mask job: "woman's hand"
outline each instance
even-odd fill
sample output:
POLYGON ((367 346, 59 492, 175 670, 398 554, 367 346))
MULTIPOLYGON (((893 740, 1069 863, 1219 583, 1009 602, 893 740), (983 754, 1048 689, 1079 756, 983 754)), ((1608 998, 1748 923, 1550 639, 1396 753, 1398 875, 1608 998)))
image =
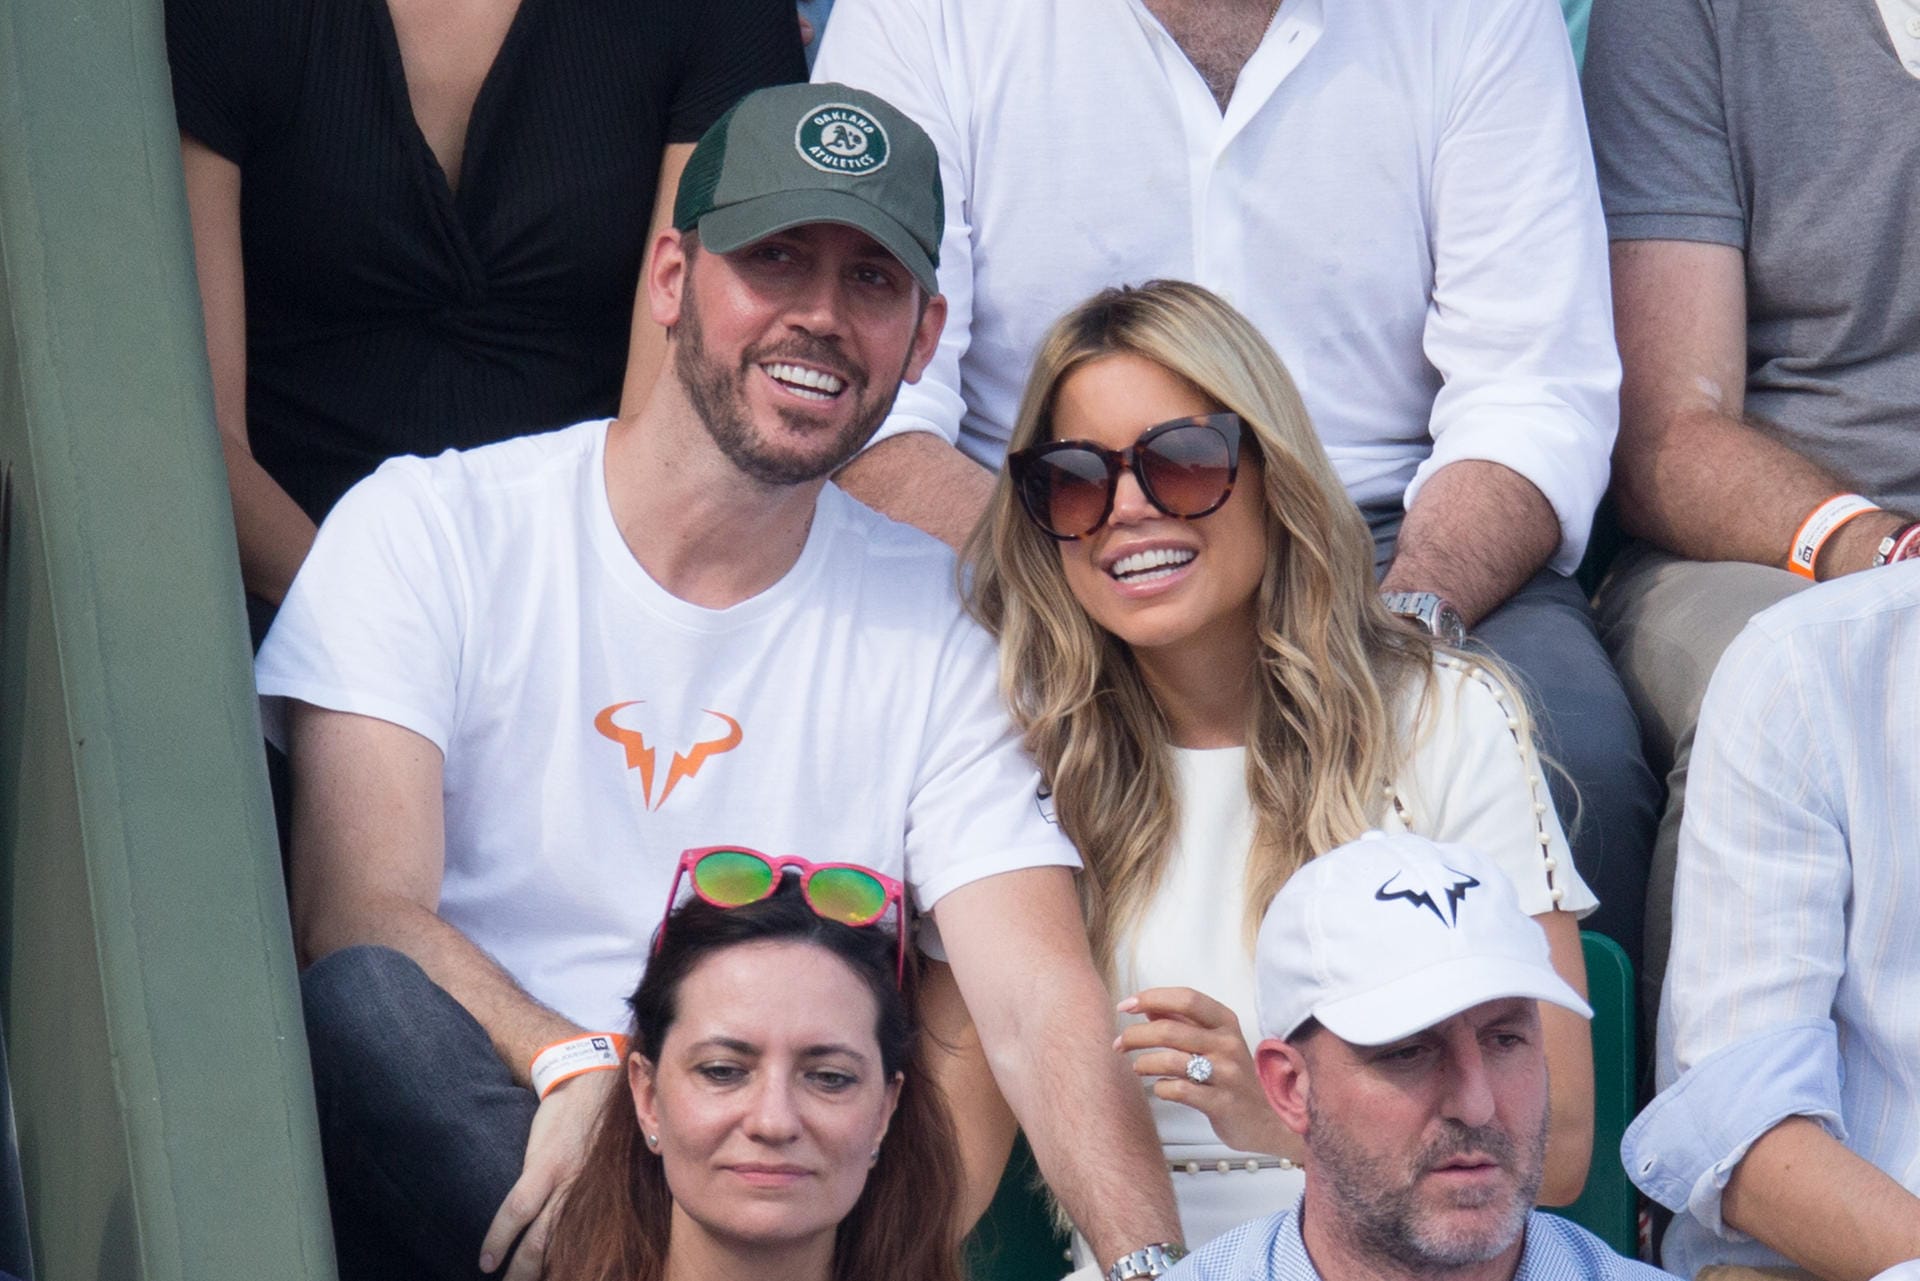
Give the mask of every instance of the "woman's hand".
POLYGON ((1119 1012, 1144 1016, 1148 1021, 1127 1027, 1115 1040, 1114 1049, 1124 1052, 1142 1051, 1131 1065, 1138 1076, 1155 1079, 1152 1088, 1156 1097, 1192 1107, 1206 1115, 1220 1141, 1235 1150, 1301 1159, 1301 1141, 1283 1125, 1266 1101, 1238 1020, 1231 1009, 1202 993, 1184 986, 1146 989, 1118 1003, 1119 1012), (1194 1083, 1185 1073, 1192 1055, 1204 1055, 1212 1064, 1212 1074, 1205 1084, 1194 1083))

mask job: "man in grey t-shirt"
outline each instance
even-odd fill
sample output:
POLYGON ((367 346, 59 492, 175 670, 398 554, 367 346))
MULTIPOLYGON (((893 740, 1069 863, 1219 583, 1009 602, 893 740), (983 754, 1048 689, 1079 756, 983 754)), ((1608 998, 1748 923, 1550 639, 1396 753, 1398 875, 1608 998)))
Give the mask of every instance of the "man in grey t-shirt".
POLYGON ((1920 138, 1904 127, 1920 115, 1920 28, 1898 0, 1599 0, 1593 8, 1584 85, 1610 237, 1617 330, 1623 360, 1622 421, 1614 457, 1613 493, 1624 528, 1639 540, 1618 561, 1597 600, 1604 639, 1638 707, 1652 766, 1672 769, 1648 901, 1644 992, 1656 994, 1664 964, 1681 801, 1700 700, 1721 652, 1752 614, 1810 583, 1920 552, 1920 245, 1910 226, 1920 199, 1920 138))

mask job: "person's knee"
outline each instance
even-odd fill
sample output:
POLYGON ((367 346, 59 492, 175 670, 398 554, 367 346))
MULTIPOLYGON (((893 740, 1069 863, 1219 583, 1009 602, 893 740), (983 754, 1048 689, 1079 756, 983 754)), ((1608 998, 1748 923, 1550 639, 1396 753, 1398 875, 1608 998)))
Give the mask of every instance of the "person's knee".
POLYGON ((307 968, 301 975, 301 989, 309 1023, 348 1025, 367 1016, 374 1001, 368 999, 410 988, 424 990, 433 986, 423 970, 412 958, 392 948, 374 945, 356 945, 332 952, 307 968))
POLYGON ((1650 766, 1664 774, 1676 764, 1681 740, 1691 732, 1711 676, 1724 649, 1755 614, 1799 592, 1807 582, 1781 569, 1742 562, 1695 562, 1642 547, 1613 570, 1595 598, 1603 624, 1603 640, 1643 727, 1650 766))
POLYGON ((1669 668, 1678 660, 1701 685, 1717 663, 1720 654, 1753 616, 1804 589, 1808 582, 1778 568, 1742 562, 1694 562, 1651 550, 1642 552, 1608 576, 1596 596, 1604 643, 1631 685, 1636 667, 1669 668))
POLYGON ((337 1067, 364 1076, 409 1069, 394 1060, 414 1057, 421 1011, 448 999, 413 959, 394 949, 362 944, 336 951, 315 962, 301 976, 302 997, 310 1048, 317 1077, 326 1078, 337 1067))

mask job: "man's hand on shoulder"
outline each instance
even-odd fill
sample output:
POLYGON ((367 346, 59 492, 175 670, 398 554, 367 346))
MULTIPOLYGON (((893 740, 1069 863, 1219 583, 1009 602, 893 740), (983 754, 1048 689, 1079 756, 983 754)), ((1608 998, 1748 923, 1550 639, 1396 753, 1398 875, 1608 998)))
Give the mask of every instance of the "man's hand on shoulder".
POLYGON ((512 1248, 512 1257, 504 1281, 538 1281, 553 1225, 567 1190, 582 1168, 593 1131, 611 1091, 625 1082, 623 1071, 591 1071, 555 1086, 539 1106, 532 1124, 521 1174, 500 1207, 483 1241, 480 1262, 482 1272, 494 1272, 512 1248))

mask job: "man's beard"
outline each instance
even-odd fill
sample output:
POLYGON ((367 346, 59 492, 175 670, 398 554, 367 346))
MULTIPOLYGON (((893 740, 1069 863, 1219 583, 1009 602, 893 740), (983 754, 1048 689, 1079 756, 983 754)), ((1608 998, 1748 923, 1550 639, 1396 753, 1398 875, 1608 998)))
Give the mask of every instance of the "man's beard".
MULTIPOLYGON (((747 349, 737 368, 727 369, 707 351, 690 280, 674 335, 674 374, 716 446, 739 470, 762 484, 788 486, 806 483, 831 474, 855 456, 871 437, 890 410, 899 375, 887 394, 867 399, 869 380, 866 370, 849 362, 836 345, 801 334, 767 347, 747 349), (850 398, 852 411, 847 424, 825 449, 805 453, 777 452, 755 432, 747 411, 745 385, 752 371, 762 363, 790 360, 823 368, 845 380, 840 396, 850 398)), ((803 409, 781 409, 777 411, 788 424, 804 432, 822 430, 803 409)))
POLYGON ((1416 1273, 1481 1263, 1497 1257, 1520 1237, 1543 1179, 1547 1129, 1544 1116, 1528 1152, 1518 1153, 1518 1143, 1505 1131, 1494 1126, 1468 1127, 1449 1120, 1447 1132, 1415 1157, 1409 1168, 1395 1169, 1389 1161, 1364 1154, 1350 1132, 1330 1120, 1309 1102, 1310 1156, 1314 1176, 1324 1182, 1341 1223, 1336 1230, 1357 1249, 1416 1273), (1420 1198, 1421 1175, 1449 1157, 1470 1152, 1481 1154, 1511 1173, 1516 1185, 1508 1192, 1489 1192, 1450 1208, 1470 1209, 1493 1204, 1502 1195, 1511 1201, 1491 1225, 1476 1229, 1449 1223, 1420 1198))

